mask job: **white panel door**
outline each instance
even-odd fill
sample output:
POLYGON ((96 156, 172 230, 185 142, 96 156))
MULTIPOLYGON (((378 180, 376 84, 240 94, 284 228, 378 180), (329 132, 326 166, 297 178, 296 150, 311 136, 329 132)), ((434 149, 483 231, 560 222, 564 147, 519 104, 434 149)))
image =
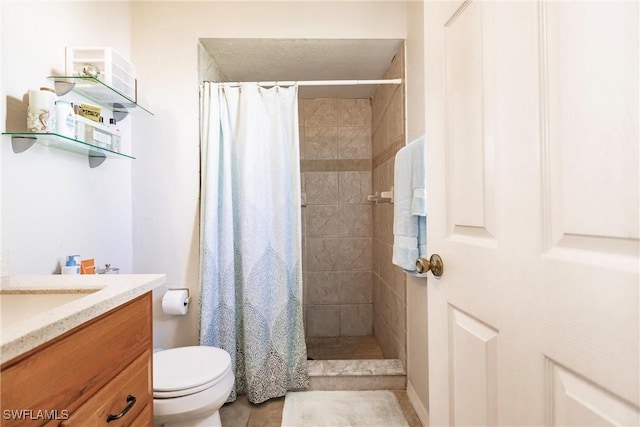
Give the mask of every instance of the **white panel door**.
POLYGON ((464 2, 425 2, 426 123, 428 146, 428 248, 445 260, 442 279, 428 278, 430 425, 640 425, 639 208, 639 7, 637 2, 505 1, 493 2, 476 0, 464 2))

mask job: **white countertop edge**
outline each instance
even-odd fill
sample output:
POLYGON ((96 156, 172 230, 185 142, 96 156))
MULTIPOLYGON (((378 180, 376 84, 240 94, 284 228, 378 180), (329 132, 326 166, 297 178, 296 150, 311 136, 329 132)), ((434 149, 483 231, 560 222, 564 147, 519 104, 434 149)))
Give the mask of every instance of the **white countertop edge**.
POLYGON ((60 275, 42 276, 22 276, 2 277, 0 288, 2 292, 19 293, 84 293, 95 291, 83 297, 59 306, 42 314, 0 330, 0 363, 2 364, 55 338, 86 322, 167 283, 166 276, 159 274, 147 274, 117 275, 92 275, 64 276, 60 275))

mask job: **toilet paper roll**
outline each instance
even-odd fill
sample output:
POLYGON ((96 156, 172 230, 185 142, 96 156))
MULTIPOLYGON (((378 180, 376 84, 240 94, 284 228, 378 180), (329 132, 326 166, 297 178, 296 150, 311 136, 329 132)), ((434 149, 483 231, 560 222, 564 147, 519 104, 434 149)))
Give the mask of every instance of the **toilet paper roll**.
POLYGON ((186 315, 188 311, 188 292, 185 290, 168 290, 162 299, 162 308, 164 313, 171 315, 186 315))

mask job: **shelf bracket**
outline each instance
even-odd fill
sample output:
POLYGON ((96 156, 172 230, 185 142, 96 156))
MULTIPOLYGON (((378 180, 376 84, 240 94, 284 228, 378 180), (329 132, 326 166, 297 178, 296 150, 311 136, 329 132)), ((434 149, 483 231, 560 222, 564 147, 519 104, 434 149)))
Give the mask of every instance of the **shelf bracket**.
POLYGON ((75 82, 64 81, 60 80, 56 80, 54 81, 54 85, 55 91, 57 96, 63 96, 70 92, 75 86, 75 82))
POLYGON ((115 122, 119 122, 121 121, 127 117, 129 113, 128 109, 126 107, 119 103, 115 103, 113 104, 112 105, 112 110, 113 118, 117 121, 115 122))
POLYGON ((37 139, 36 137, 12 136, 11 138, 12 148, 13 152, 17 154, 17 153, 21 153, 26 151, 30 148, 36 143, 37 139))
POLYGON ((103 153, 93 150, 89 152, 88 157, 89 164, 90 168, 95 168, 101 165, 106 159, 106 155, 103 153))

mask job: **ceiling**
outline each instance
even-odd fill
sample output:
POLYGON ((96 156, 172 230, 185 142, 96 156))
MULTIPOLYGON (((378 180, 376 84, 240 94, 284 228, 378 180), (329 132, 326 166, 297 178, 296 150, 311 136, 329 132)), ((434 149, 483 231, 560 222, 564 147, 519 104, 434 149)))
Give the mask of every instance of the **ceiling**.
MULTIPOLYGON (((397 39, 215 39, 200 39, 201 43, 210 54, 214 61, 222 81, 289 81, 312 80, 352 80, 381 79, 395 55, 403 45, 403 40, 397 39)), ((371 85, 351 85, 347 86, 325 86, 299 87, 300 98, 318 98, 329 97, 352 98, 371 98, 377 86, 371 85)))

